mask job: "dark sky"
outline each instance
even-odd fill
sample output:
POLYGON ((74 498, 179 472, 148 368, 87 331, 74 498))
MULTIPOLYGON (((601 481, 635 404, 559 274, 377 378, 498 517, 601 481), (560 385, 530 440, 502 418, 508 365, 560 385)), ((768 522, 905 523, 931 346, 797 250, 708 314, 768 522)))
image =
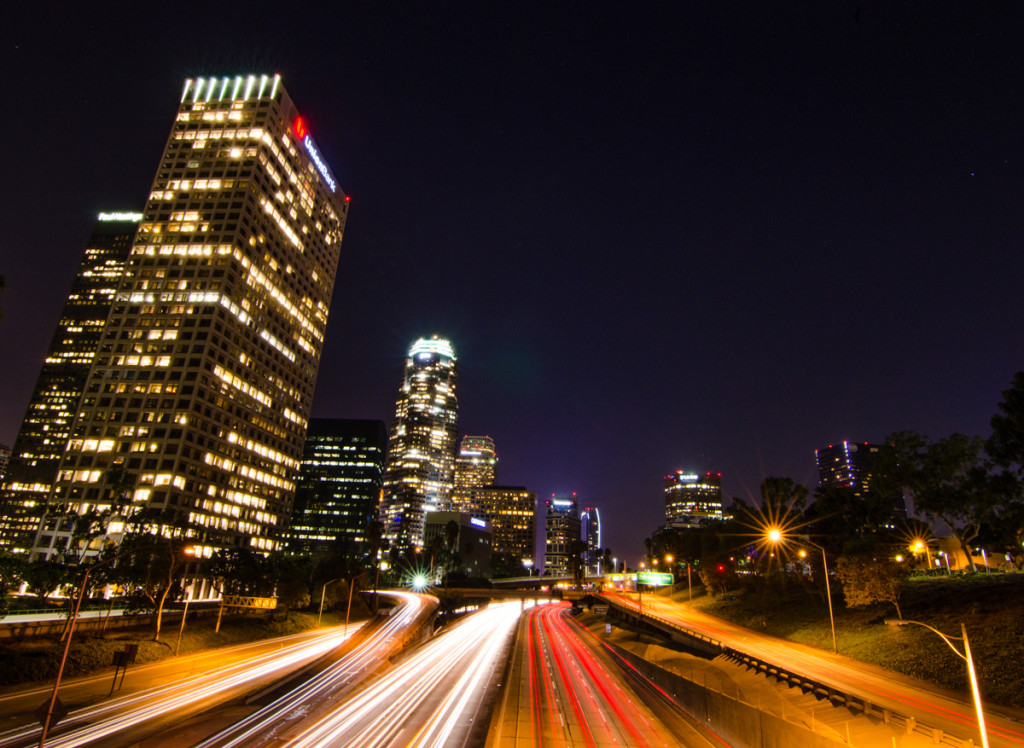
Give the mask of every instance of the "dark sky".
POLYGON ((571 491, 603 511, 606 546, 635 563, 663 514, 662 476, 677 469, 722 472, 725 496, 754 496, 764 476, 781 475, 815 486, 814 448, 841 440, 878 441, 896 430, 915 429, 936 438, 957 432, 985 434, 1001 394, 1023 361, 1024 12, 1017 3, 646 3, 562 2, 247 4, 41 3, 26 11, 6 2, 0 13, 5 114, 0 119, 0 269, 10 288, 0 299, 0 442, 12 443, 94 217, 101 210, 142 208, 187 76, 278 72, 352 203, 314 406, 316 416, 391 419, 405 351, 417 336, 439 333, 452 339, 459 357, 461 433, 490 434, 499 446, 499 482, 527 486, 542 496, 571 491))

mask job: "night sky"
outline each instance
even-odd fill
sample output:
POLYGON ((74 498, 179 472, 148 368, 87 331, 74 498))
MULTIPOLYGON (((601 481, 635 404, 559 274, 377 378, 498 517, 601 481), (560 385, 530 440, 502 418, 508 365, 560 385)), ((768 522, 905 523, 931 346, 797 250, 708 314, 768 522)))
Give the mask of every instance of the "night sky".
POLYGON ((11 445, 96 214, 102 210, 142 210, 186 77, 278 72, 351 202, 313 415, 391 420, 405 353, 416 337, 438 333, 452 340, 459 358, 461 434, 489 434, 499 447, 499 483, 526 486, 542 497, 571 491, 602 510, 606 545, 635 564, 663 515, 662 477, 676 469, 722 472, 725 496, 752 497, 766 475, 817 485, 813 449, 846 439, 871 442, 907 428, 938 438, 956 431, 986 435, 1001 392, 1024 363, 1024 210, 1024 11, 1018 3, 657 3, 549 2, 260 4, 39 3, 0 9, 4 111, 1 118, 0 268, 9 288, 0 298, 0 442, 11 445))

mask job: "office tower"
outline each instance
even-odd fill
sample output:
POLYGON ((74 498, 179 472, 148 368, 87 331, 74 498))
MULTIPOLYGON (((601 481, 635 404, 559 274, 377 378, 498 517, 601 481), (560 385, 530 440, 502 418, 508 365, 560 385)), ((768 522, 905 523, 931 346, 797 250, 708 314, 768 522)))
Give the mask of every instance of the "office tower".
POLYGON ((385 537, 392 547, 422 546, 424 542, 424 512, 449 510, 453 486, 455 450, 458 429, 457 380, 456 358, 450 342, 436 336, 416 340, 406 360, 391 433, 381 514, 385 537))
POLYGON ((65 453, 72 426, 115 294, 122 277, 142 214, 123 212, 100 213, 94 226, 52 339, 11 454, 10 469, 5 477, 1 471, 0 543, 12 550, 23 552, 31 545, 42 511, 52 492, 61 460, 65 453))
POLYGON ((586 561, 587 572, 591 574, 601 574, 601 526, 599 510, 595 507, 586 507, 581 515, 581 525, 582 539, 586 545, 587 556, 586 561))
POLYGON ((462 489, 483 486, 494 485, 496 480, 497 457, 494 442, 489 436, 467 436, 463 436, 455 462, 454 489, 456 494, 462 489))
POLYGON ((11 454, 11 448, 4 444, 0 444, 0 484, 2 484, 9 462, 11 454))
MULTIPOLYGON (((81 511, 123 502, 164 512, 163 533, 169 533, 167 522, 184 522, 201 556, 227 546, 273 552, 290 516, 348 207, 347 200, 277 75, 254 75, 187 80, 101 342, 57 478, 55 498, 81 511)), ((34 551, 42 554, 69 544, 66 522, 46 521, 37 535, 34 551)), ((115 540, 120 527, 114 522, 106 530, 115 540)))
POLYGON ((491 530, 493 550, 497 553, 508 554, 521 561, 534 562, 536 535, 536 493, 521 487, 487 485, 467 488, 456 489, 457 500, 453 500, 454 511, 463 512, 487 522, 491 530))
POLYGON ((723 520, 727 518, 723 512, 721 493, 721 473, 709 473, 701 475, 680 470, 664 477, 666 527, 698 527, 710 520, 723 520))
MULTIPOLYGON (((832 445, 815 451, 820 483, 823 486, 841 487, 850 489, 856 497, 863 499, 873 493, 872 483, 874 463, 886 448, 884 445, 844 441, 837 445, 832 445)), ((905 519, 907 515, 905 499, 900 491, 887 498, 893 505, 893 519, 905 519)))
POLYGON ((361 560, 368 551, 367 529, 370 522, 377 520, 387 446, 387 433, 383 422, 372 420, 333 419, 310 419, 301 465, 291 525, 287 533, 289 551, 300 554, 339 554, 356 561, 361 560))
POLYGON ((573 557, 584 551, 585 547, 581 539, 581 525, 575 493, 572 497, 558 497, 554 496, 546 501, 545 562, 545 573, 549 575, 566 576, 573 574, 573 557))

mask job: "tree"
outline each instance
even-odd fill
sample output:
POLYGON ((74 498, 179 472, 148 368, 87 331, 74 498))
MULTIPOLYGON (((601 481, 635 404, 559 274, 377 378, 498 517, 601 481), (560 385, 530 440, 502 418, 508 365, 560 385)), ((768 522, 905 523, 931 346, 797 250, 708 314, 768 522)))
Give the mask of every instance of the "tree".
POLYGON ((976 569, 969 544, 978 536, 982 522, 1006 503, 1009 496, 1007 474, 992 473, 982 454, 984 442, 981 438, 957 434, 934 442, 914 432, 901 432, 888 437, 887 442, 893 445, 890 458, 881 464, 885 473, 879 479, 888 484, 899 485, 912 494, 916 510, 930 521, 942 521, 957 540, 972 568, 976 569))
POLYGON ((1016 373, 1009 388, 1002 393, 1003 399, 998 405, 998 413, 992 417, 990 423, 993 432, 985 444, 985 449, 996 465, 1011 472, 1019 479, 1024 479, 1024 371, 1016 373))
POLYGON ((28 590, 37 596, 40 604, 44 604, 47 596, 57 588, 68 581, 68 570, 64 565, 56 561, 37 559, 26 564, 21 572, 22 580, 27 584, 28 590))
POLYGON ((894 605, 898 617, 902 619, 902 613, 899 605, 904 581, 909 573, 906 566, 886 557, 877 557, 873 554, 859 554, 839 557, 836 566, 836 574, 842 585, 844 598, 848 607, 858 608, 877 603, 888 603, 894 605))

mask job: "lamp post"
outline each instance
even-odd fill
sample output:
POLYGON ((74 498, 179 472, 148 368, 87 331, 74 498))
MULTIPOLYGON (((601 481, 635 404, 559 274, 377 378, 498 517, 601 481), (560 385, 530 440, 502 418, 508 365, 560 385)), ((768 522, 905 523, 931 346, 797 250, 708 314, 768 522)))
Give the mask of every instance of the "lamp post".
POLYGON ((909 624, 919 625, 930 630, 937 635, 966 663, 975 707, 982 744, 983 748, 988 748, 989 746, 980 693, 973 659, 964 623, 960 623, 962 636, 958 637, 945 634, 929 625, 921 622, 899 618, 897 619, 884 619, 887 625, 901 626, 909 624), (960 652, 953 643, 954 640, 962 641, 964 646, 964 652, 960 652))
MULTIPOLYGON (((75 626, 90 574, 93 570, 114 562, 125 556, 138 551, 152 548, 154 546, 143 546, 134 548, 118 553, 111 557, 97 562, 86 567, 69 623, 66 639, 53 690, 47 706, 46 716, 42 721, 42 730, 39 744, 40 748, 44 748, 49 729, 52 723, 54 710, 58 697, 59 688, 66 663, 75 626)), ((188 555, 193 555, 195 550, 190 547, 182 551, 188 555)))
MULTIPOLYGON (((826 553, 823 547, 805 538, 802 542, 815 547, 822 552, 823 566, 826 585, 826 594, 830 618, 831 633, 832 635, 834 653, 838 652, 830 585, 826 553)), ((784 541, 785 538, 783 532, 777 528, 771 528, 767 533, 767 539, 774 544, 778 544, 784 541)))
POLYGON ((639 568, 636 585, 638 593, 638 604, 639 612, 642 616, 642 589, 639 575, 646 566, 642 560, 639 564, 639 568))
POLYGON ((346 619, 345 630, 347 635, 348 630, 352 599, 354 586, 354 582, 359 578, 366 575, 367 571, 364 571, 350 579, 349 584, 349 589, 348 602, 346 614, 346 619))
POLYGON ((321 622, 323 607, 324 607, 326 587, 330 584, 339 581, 345 577, 341 577, 330 580, 323 585, 322 590, 321 599, 319 609, 317 625, 319 627, 321 622))

